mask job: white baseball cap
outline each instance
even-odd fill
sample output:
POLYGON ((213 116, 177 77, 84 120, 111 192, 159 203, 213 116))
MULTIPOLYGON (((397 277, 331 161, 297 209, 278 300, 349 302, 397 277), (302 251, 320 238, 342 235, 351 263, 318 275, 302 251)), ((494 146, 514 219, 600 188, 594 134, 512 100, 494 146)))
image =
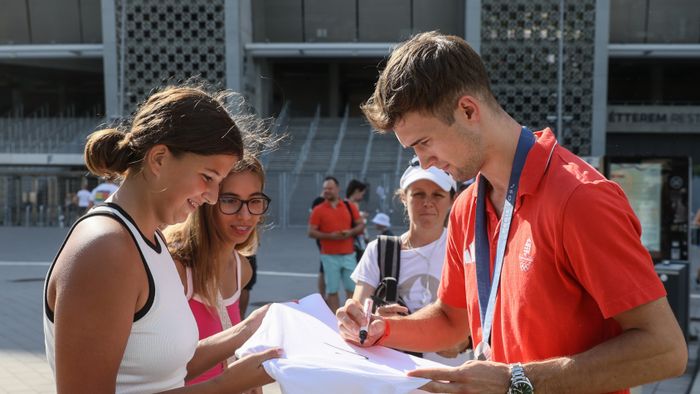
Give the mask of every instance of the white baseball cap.
POLYGON ((388 215, 380 212, 376 214, 372 220, 372 223, 386 227, 391 227, 391 224, 390 219, 388 215))
POLYGON ((403 174, 400 180, 400 188, 405 190, 413 183, 419 180, 426 179, 431 181, 438 185, 442 189, 448 193, 451 189, 456 191, 456 182, 447 172, 432 166, 427 169, 422 168, 417 158, 413 158, 409 166, 403 174))

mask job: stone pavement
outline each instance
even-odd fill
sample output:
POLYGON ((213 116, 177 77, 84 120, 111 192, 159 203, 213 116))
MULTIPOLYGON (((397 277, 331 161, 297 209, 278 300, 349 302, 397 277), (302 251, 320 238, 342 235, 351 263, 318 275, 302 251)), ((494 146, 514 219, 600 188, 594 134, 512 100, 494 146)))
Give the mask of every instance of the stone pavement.
MULTIPOLYGON (((0 393, 54 393, 53 376, 45 360, 42 325, 42 285, 49 263, 61 242, 66 230, 39 228, 0 228, 0 393)), ((305 236, 305 229, 293 229, 285 232, 274 230, 264 234, 259 256, 260 272, 257 283, 251 295, 252 306, 304 297, 315 291, 318 268, 318 256, 314 244, 305 236)), ((700 393, 700 379, 694 379, 698 360, 698 339, 690 342, 689 352, 690 358, 687 371, 681 377, 643 386, 634 391, 642 394, 700 393)), ((693 283, 690 288, 692 292, 690 305, 691 321, 690 333, 696 336, 700 333, 700 288, 693 283)), ((700 261, 700 249, 694 247, 691 273, 695 273, 700 261)), ((274 384, 264 387, 265 394, 280 394, 279 386, 274 384)))

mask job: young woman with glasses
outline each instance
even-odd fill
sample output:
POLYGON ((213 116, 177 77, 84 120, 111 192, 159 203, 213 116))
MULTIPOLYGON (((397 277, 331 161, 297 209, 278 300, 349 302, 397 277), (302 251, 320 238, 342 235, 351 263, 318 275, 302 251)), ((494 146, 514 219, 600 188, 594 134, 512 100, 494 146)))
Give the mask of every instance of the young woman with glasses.
MULTIPOLYGON (((189 303, 199 329, 200 341, 242 321, 238 302, 241 291, 251 279, 252 269, 246 257, 254 254, 258 244, 259 228, 271 200, 263 192, 265 177, 262 165, 255 157, 245 154, 221 183, 216 205, 201 205, 184 223, 168 228, 165 232, 171 253, 176 261, 189 303)), ((210 379, 222 373, 226 363, 222 363, 186 383, 191 384, 210 379)), ((252 314, 261 320, 267 308, 262 308, 252 314)))

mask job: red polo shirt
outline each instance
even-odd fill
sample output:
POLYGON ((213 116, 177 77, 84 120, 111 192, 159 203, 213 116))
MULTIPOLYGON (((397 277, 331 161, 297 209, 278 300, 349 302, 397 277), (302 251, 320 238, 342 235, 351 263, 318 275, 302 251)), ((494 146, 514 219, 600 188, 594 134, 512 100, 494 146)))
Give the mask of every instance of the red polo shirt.
MULTIPOLYGON (((327 200, 313 208, 308 224, 318 226, 319 231, 326 233, 352 229, 354 223, 358 223, 360 219, 360 215, 354 204, 339 200, 334 208, 327 200), (352 217, 349 213, 352 212, 352 217)), ((349 237, 341 240, 324 239, 320 239, 321 249, 321 254, 349 254, 354 253, 353 238, 349 237)))
MULTIPOLYGON (((614 316, 665 296, 665 289, 656 275, 650 255, 640 242, 641 227, 621 188, 572 153, 558 145, 551 131, 547 129, 537 133, 537 141, 529 153, 521 176, 514 215, 506 248, 499 292, 496 301, 491 343, 493 360, 506 363, 535 361, 581 353, 620 334, 621 329, 614 316)), ((452 210, 449 225, 446 259, 438 295, 441 301, 454 307, 467 308, 473 343, 478 344, 482 338, 475 265, 474 236, 477 185, 475 184, 459 196, 452 210)), ((500 222, 488 197, 486 203, 492 274, 500 222)))

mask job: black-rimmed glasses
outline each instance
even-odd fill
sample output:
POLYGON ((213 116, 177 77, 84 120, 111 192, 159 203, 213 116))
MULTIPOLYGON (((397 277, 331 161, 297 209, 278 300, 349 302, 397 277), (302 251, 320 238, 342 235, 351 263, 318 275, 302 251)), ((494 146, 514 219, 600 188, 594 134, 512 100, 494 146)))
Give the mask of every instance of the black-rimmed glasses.
POLYGON ((256 196, 247 200, 240 199, 240 198, 228 195, 220 196, 217 204, 221 213, 228 215, 238 214, 244 205, 246 205, 248 212, 252 215, 262 215, 268 210, 271 199, 262 193, 262 195, 256 196))

